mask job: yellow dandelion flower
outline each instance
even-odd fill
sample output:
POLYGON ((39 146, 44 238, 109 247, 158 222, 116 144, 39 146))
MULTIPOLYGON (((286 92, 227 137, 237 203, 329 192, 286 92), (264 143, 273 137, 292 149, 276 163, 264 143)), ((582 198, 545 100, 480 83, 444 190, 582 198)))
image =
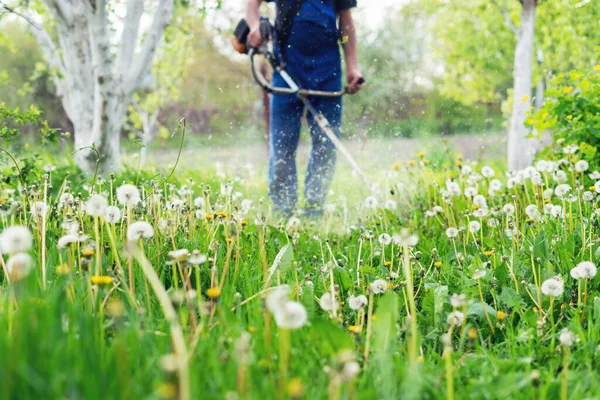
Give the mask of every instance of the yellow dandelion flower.
POLYGON ((253 326, 249 326, 248 328, 248 332, 252 333, 256 331, 256 328, 253 326))
POLYGON ((399 163, 394 163, 392 166, 392 170, 395 171, 399 170, 401 168, 402 164, 398 162, 399 163))
POLYGON ((293 378, 288 381, 287 386, 287 393, 290 397, 294 399, 302 397, 304 393, 304 389, 302 381, 298 378, 293 378))
POLYGON ((361 327, 358 325, 351 325, 353 326, 349 326, 349 328, 348 328, 350 332, 355 333, 357 334, 361 332, 361 327))
POLYGON ((441 261, 436 261, 434 264, 435 267, 439 269, 440 268, 444 265, 443 264, 441 261))
POLYGON ((420 158, 423 158, 425 156, 425 152, 420 152, 418 154, 417 152, 417 156, 420 158))
POLYGON ((408 166, 411 166, 415 164, 417 162, 414 160, 409 160, 407 163, 408 166))
POLYGON ((233 241, 234 240, 230 237, 227 237, 226 240, 227 243, 232 243, 233 241))
POLYGON ((384 266, 388 267, 392 265, 391 261, 386 261, 385 263, 384 261, 384 266))
POLYGON ((456 159, 455 164, 457 167, 461 167, 462 166, 462 162, 461 160, 457 160, 456 159))
POLYGON ((174 383, 166 382, 162 382, 164 383, 159 384, 156 390, 156 393, 159 397, 167 399, 175 398, 177 395, 177 387, 174 383))
POLYGON ((91 283, 95 285, 101 286, 106 285, 113 283, 113 278, 109 276, 92 276, 90 279, 91 283))
POLYGON ((476 328, 473 327, 469 329, 468 334, 469 339, 473 340, 477 339, 478 335, 478 333, 476 328))
POLYGON ((221 293, 221 289, 218 287, 215 287, 207 289, 207 296, 211 299, 217 299, 220 297, 221 293))
POLYGON ((0 198, 0 205, 2 204, 6 204, 7 202, 7 200, 2 198, 0 198))
POLYGON ((525 95, 521 98, 521 102, 523 103, 529 100, 530 98, 530 96, 529 95, 525 95))
POLYGON ((370 320, 373 321, 374 321, 378 318, 377 317, 376 315, 372 315, 370 320))
POLYGON ((427 160, 427 159, 423 161, 425 165, 429 165, 430 164, 430 160, 427 160))
POLYGON ((70 268, 67 264, 61 264, 56 267, 56 273, 60 275, 68 275, 71 273, 71 269, 70 268))
POLYGON ((581 77, 582 75, 583 74, 576 72, 574 72, 570 74, 573 79, 577 79, 581 77))
POLYGON ((531 218, 527 218, 526 221, 527 223, 531 223, 535 221, 531 218))
POLYGON ((249 223, 245 220, 243 220, 241 223, 242 226, 245 226, 249 223))
POLYGON ((83 249, 81 253, 84 257, 91 257, 95 254, 95 250, 93 249, 83 249))
POLYGON ((506 313, 502 311, 498 311, 497 313, 497 317, 499 321, 503 321, 506 317, 506 313))
POLYGON ((218 216, 216 217, 227 218, 227 213, 223 212, 219 212, 216 215, 218 216))
POLYGON ((598 64, 594 66, 593 69, 597 71, 600 71, 600 64, 598 64))
POLYGON ((566 94, 567 94, 571 92, 572 92, 573 88, 572 86, 568 86, 568 87, 563 88, 563 92, 566 94))
POLYGON ((572 120, 573 118, 573 116, 571 115, 567 115, 566 118, 568 120, 572 120))
POLYGON ((484 251, 483 254, 487 257, 491 257, 495 252, 494 250, 490 250, 488 251, 484 251))
POLYGON ((213 219, 213 215, 208 213, 206 215, 205 213, 204 219, 207 220, 211 220, 213 219))

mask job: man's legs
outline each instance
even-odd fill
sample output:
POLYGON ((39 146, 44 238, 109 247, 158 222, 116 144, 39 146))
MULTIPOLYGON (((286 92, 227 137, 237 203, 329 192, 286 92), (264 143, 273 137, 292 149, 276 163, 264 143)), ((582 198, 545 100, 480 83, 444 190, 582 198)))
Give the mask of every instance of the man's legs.
POLYGON ((294 96, 279 96, 273 95, 271 101, 271 125, 269 143, 269 195, 274 207, 274 211, 289 216, 293 211, 297 202, 297 181, 296 156, 301 127, 301 119, 304 107, 302 102, 294 96))
MULTIPOLYGON (((335 171, 336 155, 335 147, 333 143, 319 127, 315 121, 313 116, 309 114, 308 119, 310 127, 312 143, 312 147, 305 184, 305 196, 307 203, 307 214, 317 216, 321 214, 332 179, 335 171)), ((342 103, 341 98, 328 98, 322 97, 310 99, 316 109, 322 113, 328 120, 335 134, 339 137, 341 123, 342 107, 342 103)))

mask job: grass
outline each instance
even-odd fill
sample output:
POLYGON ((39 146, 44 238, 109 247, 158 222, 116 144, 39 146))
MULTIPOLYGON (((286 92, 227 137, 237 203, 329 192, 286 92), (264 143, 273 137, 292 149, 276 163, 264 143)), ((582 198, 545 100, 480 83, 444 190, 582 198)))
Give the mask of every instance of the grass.
POLYGON ((195 172, 185 168, 167 183, 153 171, 127 170, 112 180, 101 180, 93 185, 67 165, 46 174, 40 170, 26 188, 0 185, 0 232, 4 230, 0 301, 0 399, 25 398, 198 398, 217 399, 274 398, 387 399, 592 398, 600 393, 598 354, 600 313, 598 278, 574 280, 570 270, 583 261, 597 262, 597 194, 584 188, 595 184, 586 174, 570 170, 578 158, 574 154, 562 165, 569 187, 543 194, 558 185, 554 168, 540 168, 533 178, 507 180, 496 165, 493 177, 481 174, 484 165, 448 159, 447 154, 427 160, 427 154, 379 175, 379 190, 370 199, 349 172, 338 174, 329 210, 319 222, 296 218, 284 222, 271 214, 262 179, 239 172, 220 177, 213 171, 195 172), (16 236, 7 228, 23 225, 32 233, 32 247, 17 249, 31 256, 31 261, 14 262, 21 256, 5 242, 16 236), (89 215, 89 206, 100 195, 119 208, 123 218, 112 224, 109 217, 89 215), (544 282, 560 275, 565 289, 550 296, 544 282), (153 226, 152 233, 134 229, 144 220, 153 226), (365 296, 367 304, 356 306, 357 296, 365 296), (72 244, 64 246, 70 227, 72 244), (482 197, 465 196, 474 190, 482 197))

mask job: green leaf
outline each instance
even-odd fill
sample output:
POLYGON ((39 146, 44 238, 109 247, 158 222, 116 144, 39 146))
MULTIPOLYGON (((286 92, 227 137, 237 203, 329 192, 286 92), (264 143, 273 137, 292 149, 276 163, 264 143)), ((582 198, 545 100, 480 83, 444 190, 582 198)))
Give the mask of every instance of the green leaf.
POLYGON ((426 283, 425 287, 427 291, 422 302, 422 313, 421 322, 427 326, 431 325, 436 328, 441 321, 440 317, 442 313, 444 304, 447 302, 448 292, 448 286, 435 284, 431 285, 426 283))
POLYGON ((337 282, 338 281, 341 285, 341 286, 344 291, 348 290, 352 288, 352 280, 349 273, 346 269, 337 266, 335 267, 334 268, 334 276, 337 282))
POLYGON ((524 302, 519 293, 518 293, 513 289, 508 287, 504 287, 498 299, 500 303, 504 305, 506 308, 511 309, 516 307, 521 309, 524 305, 524 302))
POLYGON ((379 301, 376 314, 377 318, 373 323, 373 347, 377 371, 381 383, 378 387, 379 398, 384 398, 388 399, 397 398, 398 385, 396 383, 396 379, 390 366, 393 365, 393 351, 397 348, 398 324, 399 311, 398 306, 398 298, 396 293, 389 291, 379 301))
POLYGON ((496 318, 497 314, 496 310, 486 303, 477 302, 472 304, 467 311, 467 316, 475 316, 483 320, 486 320, 484 309, 484 304, 486 310, 490 317, 496 318))
POLYGON ((294 257, 293 248, 290 244, 286 244, 279 252, 276 257, 270 269, 269 270, 269 274, 268 279, 270 280, 275 272, 278 271, 281 273, 286 271, 287 269, 291 267, 294 257))
POLYGON ((322 350, 328 355, 333 355, 345 349, 354 349, 354 341, 350 334, 340 326, 327 319, 317 319, 311 322, 313 329, 313 331, 317 337, 312 343, 318 343, 322 346, 322 350))

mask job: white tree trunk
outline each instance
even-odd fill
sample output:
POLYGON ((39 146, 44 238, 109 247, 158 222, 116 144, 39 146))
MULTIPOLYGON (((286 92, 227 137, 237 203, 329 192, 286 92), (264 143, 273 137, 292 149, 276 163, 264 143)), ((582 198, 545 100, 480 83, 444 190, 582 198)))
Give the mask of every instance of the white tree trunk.
POLYGON ((43 0, 56 24, 58 43, 54 43, 48 32, 27 13, 22 13, 1 5, 0 10, 9 11, 25 19, 30 25, 30 30, 36 39, 50 67, 57 69, 55 84, 64 108, 74 127, 76 162, 86 175, 92 175, 98 163, 99 174, 105 175, 118 169, 120 165, 120 133, 125 120, 126 111, 134 92, 152 64, 152 59, 172 14, 173 0, 158 0, 152 24, 144 36, 143 46, 138 57, 134 57, 139 34, 140 20, 144 10, 144 0, 127 0, 127 12, 118 49, 111 48, 109 32, 112 28, 109 21, 107 0, 43 0))
POLYGON ((532 84, 532 70, 534 39, 535 22, 536 0, 522 0, 522 12, 520 29, 518 34, 514 60, 514 73, 513 102, 508 141, 508 164, 509 170, 514 171, 525 168, 533 162, 533 153, 536 146, 534 140, 526 138, 529 133, 524 124, 531 103, 530 99, 532 84))

